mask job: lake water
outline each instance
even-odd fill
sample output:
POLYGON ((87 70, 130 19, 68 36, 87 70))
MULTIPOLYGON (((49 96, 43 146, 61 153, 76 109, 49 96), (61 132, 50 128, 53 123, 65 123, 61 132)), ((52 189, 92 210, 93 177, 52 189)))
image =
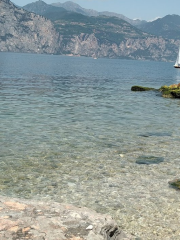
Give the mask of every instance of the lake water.
MULTIPOLYGON (((152 209, 161 206, 168 207, 173 197, 175 205, 180 203, 180 197, 178 192, 168 186, 168 181, 180 176, 179 158, 180 154, 180 100, 162 98, 158 92, 131 92, 131 86, 140 85, 158 88, 162 86, 180 82, 180 70, 173 68, 173 63, 111 59, 95 59, 80 57, 7 53, 0 52, 0 59, 0 194, 17 197, 52 200, 90 207, 98 211, 112 214, 120 221, 124 229, 133 232, 133 228, 127 222, 133 216, 139 220, 138 203, 144 211, 144 219, 154 211, 146 212, 147 205, 152 209), (143 157, 163 158, 163 162, 156 164, 138 164, 136 160, 143 157), (146 206, 140 204, 142 199, 146 206), (159 202, 160 196, 164 199, 159 202)), ((174 233, 169 239, 177 239, 171 237, 178 235, 174 233)), ((134 229, 139 229, 134 224, 134 229)))

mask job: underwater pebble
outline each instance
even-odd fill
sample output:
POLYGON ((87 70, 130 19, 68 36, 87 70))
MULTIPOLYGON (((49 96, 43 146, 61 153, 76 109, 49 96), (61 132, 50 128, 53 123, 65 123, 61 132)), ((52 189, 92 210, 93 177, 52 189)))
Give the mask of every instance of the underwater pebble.
POLYGON ((148 165, 153 164, 158 164, 164 161, 164 158, 162 157, 148 156, 140 156, 136 159, 136 163, 139 164, 144 164, 148 165))

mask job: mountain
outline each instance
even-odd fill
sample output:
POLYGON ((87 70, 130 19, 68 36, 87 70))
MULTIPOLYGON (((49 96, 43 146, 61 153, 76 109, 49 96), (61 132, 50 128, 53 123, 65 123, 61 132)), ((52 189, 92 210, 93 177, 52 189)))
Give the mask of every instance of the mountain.
POLYGON ((21 8, 16 7, 15 5, 8 0, 0 0, 0 51, 23 52, 48 53, 57 53, 58 49, 58 35, 51 21, 46 19, 45 18, 26 11, 21 8))
POLYGON ((47 18, 54 22, 56 29, 61 35, 65 36, 69 36, 78 35, 82 33, 94 34, 99 37, 99 40, 109 41, 113 42, 118 43, 123 39, 132 37, 143 38, 148 36, 148 34, 141 31, 122 19, 117 17, 113 17, 104 15, 104 14, 96 16, 88 16, 72 10, 83 9, 77 4, 73 3, 69 1, 69 2, 53 4, 59 6, 57 7, 45 3, 42 1, 36 1, 36 2, 26 5, 23 8, 29 11, 32 11, 38 15, 42 15, 47 18), (65 10, 63 11, 64 7, 69 9, 69 11, 65 10))
POLYGON ((68 11, 79 13, 87 16, 97 16, 99 15, 97 11, 91 9, 87 9, 83 8, 79 5, 73 2, 69 1, 68 1, 64 3, 52 3, 51 5, 55 6, 56 7, 61 7, 67 10, 68 11))
POLYGON ((49 4, 46 4, 44 1, 40 0, 39 0, 37 1, 26 5, 22 8, 25 9, 27 11, 35 13, 39 15, 41 15, 51 20, 55 20, 60 17, 58 16, 63 16, 69 13, 68 12, 65 8, 60 7, 56 7, 49 4))
MULTIPOLYGON (((42 1, 38 1, 31 4, 24 6, 24 9, 35 12, 34 13, 42 15, 47 18, 53 21, 54 25, 56 29, 63 38, 67 43, 67 39, 70 39, 81 34, 93 34, 97 38, 99 43, 108 44, 114 43, 119 44, 123 40, 131 38, 145 38, 149 36, 147 33, 145 33, 131 25, 127 22, 120 18, 103 15, 97 16, 88 16, 73 11, 75 9, 79 9, 80 5, 71 2, 67 2, 60 5, 67 8, 72 11, 67 11, 68 10, 58 12, 58 9, 65 9, 63 8, 49 5, 42 1)), ((55 5, 59 5, 59 3, 55 5)))
MULTIPOLYGON (((60 48, 61 52, 65 54, 85 56, 116 58, 138 59, 155 60, 161 60, 165 61, 174 60, 176 57, 178 43, 173 40, 169 40, 146 33, 138 29, 122 19, 103 15, 97 16, 86 16, 86 15, 71 11, 62 11, 57 14, 52 11, 46 10, 43 14, 46 18, 49 18, 53 22, 57 32, 59 33, 60 48)), ((37 8, 33 10, 38 14, 42 14, 42 11, 38 7, 39 1, 32 4, 37 4, 37 8)), ((71 10, 78 6, 69 2, 65 5, 60 5, 64 7, 68 4, 72 7, 71 10)), ((50 8, 50 5, 45 8, 50 8)))
POLYGON ((130 23, 131 25, 138 26, 145 23, 147 21, 143 21, 136 19, 138 20, 133 20, 126 17, 124 15, 111 12, 106 11, 102 12, 94 11, 96 10, 82 8, 81 6, 73 2, 69 1, 68 1, 64 3, 52 3, 51 5, 58 7, 61 7, 67 10, 68 11, 79 13, 88 16, 95 16, 95 17, 103 15, 113 17, 117 17, 126 21, 130 23))
POLYGON ((158 36, 162 36, 163 38, 174 39, 180 39, 180 16, 176 15, 168 15, 162 18, 158 18, 158 19, 151 22, 144 23, 143 25, 139 26, 139 27, 142 31, 146 31, 148 33, 153 34, 158 36))
POLYGON ((40 15, 45 15, 49 13, 54 13, 59 14, 63 12, 67 12, 67 10, 66 9, 62 7, 58 7, 58 8, 51 5, 46 4, 44 1, 39 0, 37 1, 26 5, 22 8, 30 12, 38 13, 40 15))
POLYGON ((112 17, 116 17, 124 20, 125 21, 126 21, 132 25, 137 27, 142 25, 146 23, 146 22, 145 20, 141 20, 137 19, 136 20, 130 19, 125 16, 121 14, 119 14, 112 12, 105 11, 103 12, 99 12, 99 15, 103 15, 112 17))
POLYGON ((101 16, 96 17, 88 16, 74 12, 60 10, 40 1, 32 4, 42 4, 43 8, 34 8, 37 14, 18 8, 8 0, 0 0, 0 51, 23 52, 59 54, 64 54, 68 55, 94 57, 121 58, 134 59, 167 61, 176 59, 177 50, 180 42, 177 40, 169 40, 146 33, 138 29, 127 22, 117 17, 101 16))

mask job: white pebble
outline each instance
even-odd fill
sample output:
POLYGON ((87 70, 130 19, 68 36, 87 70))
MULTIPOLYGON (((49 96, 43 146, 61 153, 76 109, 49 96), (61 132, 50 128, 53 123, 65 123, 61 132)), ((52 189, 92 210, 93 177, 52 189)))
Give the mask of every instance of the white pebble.
POLYGON ((94 228, 92 227, 94 226, 90 225, 85 229, 88 230, 92 230, 94 228))

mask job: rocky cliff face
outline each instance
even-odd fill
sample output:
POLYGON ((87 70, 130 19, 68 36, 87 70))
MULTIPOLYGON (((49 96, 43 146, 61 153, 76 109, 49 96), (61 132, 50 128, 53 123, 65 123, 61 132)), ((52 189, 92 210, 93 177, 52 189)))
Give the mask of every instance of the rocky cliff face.
POLYGON ((122 58, 141 60, 170 61, 176 59, 177 50, 179 42, 177 41, 164 39, 159 37, 135 38, 131 38, 123 40, 120 44, 108 42, 106 43, 100 43, 98 38, 95 37, 95 34, 82 34, 75 36, 69 41, 68 41, 66 45, 61 44, 63 52, 75 55, 94 57, 122 58))
POLYGON ((22 9, 16 7, 8 0, 0 0, 0 51, 24 52, 45 53, 56 53, 59 51, 58 36, 55 30, 51 21, 45 19, 44 17, 33 14, 35 13, 30 13, 22 9))

